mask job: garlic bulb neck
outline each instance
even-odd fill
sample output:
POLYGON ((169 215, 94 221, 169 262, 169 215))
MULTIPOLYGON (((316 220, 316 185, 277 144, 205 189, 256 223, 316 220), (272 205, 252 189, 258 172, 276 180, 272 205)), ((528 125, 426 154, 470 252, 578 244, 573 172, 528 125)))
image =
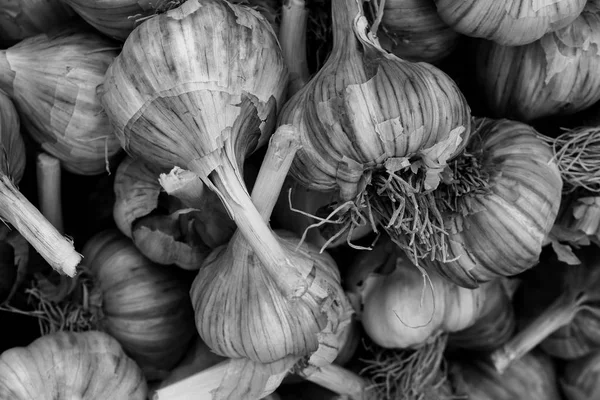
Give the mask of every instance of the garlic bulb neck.
POLYGON ((331 16, 332 20, 333 43, 332 56, 338 52, 346 52, 350 53, 355 52, 357 44, 357 40, 353 30, 348 28, 354 26, 356 18, 363 15, 362 6, 364 0, 331 0, 331 6, 334 11, 331 16))

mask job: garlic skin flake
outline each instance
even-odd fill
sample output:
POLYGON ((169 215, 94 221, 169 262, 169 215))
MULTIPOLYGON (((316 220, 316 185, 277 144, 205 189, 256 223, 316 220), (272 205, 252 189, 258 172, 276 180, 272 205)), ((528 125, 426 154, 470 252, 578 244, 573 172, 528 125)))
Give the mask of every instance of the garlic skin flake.
POLYGON ((581 12, 586 4, 586 0, 441 0, 435 0, 439 16, 458 32, 468 36, 490 40, 506 46, 521 46, 537 40, 547 33, 555 31, 569 25, 581 12))

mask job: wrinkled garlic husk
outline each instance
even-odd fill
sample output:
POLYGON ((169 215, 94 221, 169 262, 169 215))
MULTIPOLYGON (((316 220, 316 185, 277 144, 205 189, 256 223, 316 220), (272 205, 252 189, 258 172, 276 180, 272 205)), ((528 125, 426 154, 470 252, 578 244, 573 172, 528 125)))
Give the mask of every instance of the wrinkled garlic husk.
MULTIPOLYGON (((124 42, 131 32, 143 22, 157 14, 176 7, 185 1, 181 0, 147 0, 143 1, 135 0, 104 0, 100 2, 93 0, 63 0, 69 5, 87 22, 104 34, 110 37, 124 42)), ((269 22, 275 24, 275 0, 231 0, 231 3, 238 3, 256 7, 259 11, 264 12, 269 22)))
POLYGON ((502 374, 498 373, 490 363, 484 360, 471 359, 463 362, 451 362, 450 367, 450 377, 457 396, 465 396, 470 399, 485 400, 560 400, 561 396, 557 386, 555 369, 552 359, 543 353, 536 351, 530 353, 514 364, 502 374))
POLYGON ((173 264, 188 270, 199 268, 205 256, 214 248, 225 243, 233 234, 236 225, 228 217, 220 201, 214 192, 203 189, 203 183, 193 174, 200 189, 194 205, 199 208, 189 208, 174 196, 166 196, 162 191, 159 177, 164 171, 149 164, 140 159, 125 157, 117 169, 114 186, 116 196, 113 211, 114 220, 122 233, 131 238, 138 249, 153 262, 166 265, 173 264))
POLYGON ((51 33, 38 35, 24 40, 9 49, 0 52, 0 87, 8 93, 15 103, 25 129, 46 152, 59 159, 63 168, 73 173, 84 175, 100 174, 108 168, 107 164, 114 158, 121 149, 119 141, 113 133, 107 117, 96 95, 96 87, 102 83, 105 72, 119 50, 114 43, 82 26, 76 26, 51 33))
POLYGON ((287 72, 275 34, 265 19, 252 9, 216 0, 188 0, 179 7, 150 19, 135 29, 125 42, 123 50, 108 70, 100 96, 115 132, 128 152, 160 167, 171 168, 176 166, 195 172, 208 188, 217 192, 235 223, 245 236, 260 243, 256 248, 257 256, 267 262, 271 260, 270 250, 272 235, 258 214, 243 181, 241 167, 245 158, 266 142, 274 127, 277 109, 280 105, 287 82, 287 72))
POLYGON ((60 26, 64 26, 74 15, 73 11, 60 0, 0 0, 0 45, 11 46, 26 38, 47 32, 60 26))
POLYGON ((597 399, 600 395, 600 351, 597 351, 581 358, 567 362, 560 380, 560 385, 565 396, 566 400, 580 400, 597 399))
POLYGON ((384 9, 378 36, 383 48, 401 58, 411 61, 437 62, 449 55, 457 46, 460 35, 439 18, 437 13, 434 0, 385 0, 384 9))
POLYGON ((348 295, 367 335, 380 347, 400 349, 418 348, 434 339, 443 332, 454 332, 462 330, 474 324, 483 309, 487 294, 484 286, 474 290, 463 288, 453 284, 434 272, 420 270, 407 259, 405 255, 388 240, 383 240, 371 251, 360 254, 348 272, 346 282, 348 295))
POLYGON ((486 286, 486 294, 484 303, 479 315, 473 325, 463 330, 448 334, 448 347, 454 349, 467 349, 477 351, 491 351, 497 349, 513 336, 516 326, 516 319, 510 295, 506 290, 500 279, 496 279, 486 286))
POLYGON ((464 287, 474 287, 500 276, 512 276, 532 267, 538 262, 545 238, 550 231, 557 216, 561 200, 562 181, 550 147, 537 137, 537 132, 530 126, 519 122, 507 120, 477 119, 477 131, 466 150, 480 158, 481 168, 487 175, 488 193, 462 196, 459 201, 465 209, 447 215, 445 225, 448 230, 448 262, 423 260, 445 277, 464 287))
POLYGON ((95 306, 101 328, 119 341, 125 350, 142 368, 149 379, 163 376, 181 360, 195 335, 193 312, 188 295, 189 283, 178 271, 155 264, 142 255, 131 241, 116 230, 109 230, 98 233, 87 241, 82 251, 88 267, 94 278, 94 291, 97 297, 95 306))
POLYGON ((591 0, 578 18, 569 25, 552 33, 548 33, 538 40, 528 45, 515 47, 498 45, 492 42, 480 41, 476 47, 476 78, 482 94, 482 98, 487 104, 490 116, 513 118, 524 121, 530 121, 545 117, 571 114, 585 109, 600 100, 600 76, 597 72, 600 68, 600 0, 591 0))
MULTIPOLYGON (((21 135, 20 119, 13 103, 4 92, 0 89, 0 211, 0 216, 4 223, 9 223, 25 240, 31 244, 50 266, 60 272, 73 277, 82 257, 76 252, 71 240, 64 237, 20 191, 17 186, 24 174, 26 158, 25 144, 21 135)), ((20 243, 18 251, 19 255, 23 256, 27 250, 20 243)), ((24 278, 25 265, 19 271, 19 282, 24 278)))
POLYGON ((287 102, 279 117, 279 124, 292 124, 300 131, 302 147, 292 166, 291 173, 304 187, 321 191, 337 190, 342 201, 353 200, 364 187, 370 176, 382 168, 386 159, 413 155, 420 149, 427 148, 447 138, 455 128, 464 128, 462 138, 465 143, 470 134, 470 111, 465 99, 454 82, 440 70, 430 65, 406 62, 384 51, 368 32, 367 22, 361 9, 362 0, 332 0, 333 36, 333 49, 323 68, 308 83, 287 102))
POLYGON ((463 0, 459 1, 449 0, 435 0, 437 11, 440 17, 456 31, 468 36, 486 39, 507 46, 521 46, 532 42, 540 38, 546 33, 555 31, 568 25, 580 14, 586 4, 586 0, 463 0))
POLYGON ((147 393, 146 380, 141 370, 132 359, 127 356, 117 341, 105 333, 94 331, 86 332, 58 332, 40 337, 28 346, 9 349, 0 355, 0 398, 15 400, 101 400, 112 399, 145 400, 147 393))

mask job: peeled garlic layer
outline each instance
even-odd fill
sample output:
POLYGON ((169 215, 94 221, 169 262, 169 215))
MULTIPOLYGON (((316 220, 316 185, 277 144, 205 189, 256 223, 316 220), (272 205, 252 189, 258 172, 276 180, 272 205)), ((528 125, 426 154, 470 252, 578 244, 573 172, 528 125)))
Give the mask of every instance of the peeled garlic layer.
POLYGON ((546 33, 555 31, 568 25, 580 14, 586 4, 586 0, 435 0, 437 11, 442 20, 464 35, 491 40, 502 45, 517 46, 530 43, 540 38, 546 33))

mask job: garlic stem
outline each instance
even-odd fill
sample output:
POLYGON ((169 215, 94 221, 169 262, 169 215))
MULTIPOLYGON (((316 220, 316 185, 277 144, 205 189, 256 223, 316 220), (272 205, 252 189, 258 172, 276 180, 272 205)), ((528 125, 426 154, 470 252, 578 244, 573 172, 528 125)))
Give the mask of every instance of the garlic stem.
POLYGON ((354 28, 355 17, 363 15, 362 7, 364 0, 332 0, 332 27, 334 36, 333 40, 335 44, 334 47, 343 51, 350 51, 354 53, 356 52, 354 48, 349 46, 356 46, 356 38, 354 28))
POLYGON ((279 33, 279 40, 282 50, 284 59, 289 72, 288 95, 290 97, 307 84, 310 78, 310 74, 308 68, 306 48, 306 32, 308 16, 308 10, 306 9, 304 0, 284 0, 282 11, 280 28, 279 33))
POLYGON ((72 243, 63 236, 57 230, 29 201, 15 186, 9 177, 5 175, 0 175, 0 208, 2 217, 14 226, 21 234, 40 254, 54 269, 71 277, 75 276, 77 267, 81 260, 81 255, 76 252, 72 243))
POLYGON ((0 51, 0 89, 6 92, 11 97, 13 93, 12 83, 15 76, 15 72, 11 68, 7 58, 7 50, 3 50, 5 51, 0 51))
MULTIPOLYGON (((250 197, 239 172, 233 164, 229 157, 223 157, 223 162, 209 176, 205 183, 212 186, 221 198, 231 217, 237 225, 238 230, 231 241, 237 241, 242 236, 261 262, 269 271, 280 286, 284 296, 292 298, 298 289, 297 284, 290 279, 289 268, 282 268, 290 263, 281 245, 263 217, 270 205, 261 206, 264 213, 260 213, 250 197)), ((203 176, 203 166, 191 161, 189 168, 199 176, 203 176)), ((273 185, 255 185, 255 189, 262 186, 259 190, 279 194, 280 188, 276 191, 273 185)))
POLYGON ((182 169, 178 167, 174 167, 168 174, 160 174, 159 179, 159 183, 168 194, 176 197, 182 201, 186 207, 200 209, 202 209, 204 205, 204 195, 205 185, 197 175, 190 171, 182 169))
POLYGON ((367 384, 366 380, 353 372, 336 364, 329 364, 322 367, 311 370, 310 374, 298 373, 305 379, 334 392, 340 395, 346 396, 352 400, 361 400, 366 399, 366 392, 367 384))
POLYGON ((281 125, 271 137, 267 151, 260 168, 251 198, 265 221, 269 220, 282 188, 286 177, 297 151, 301 148, 297 131, 290 125, 281 125))
POLYGON ((544 340, 551 334, 560 328, 570 323, 580 309, 580 301, 571 294, 567 292, 558 297, 555 301, 523 329, 501 347, 491 354, 491 359, 497 371, 503 373, 510 365, 514 361, 519 359, 530 351, 544 340))
POLYGON ((41 212, 52 225, 60 232, 64 232, 61 192, 61 170, 60 161, 56 158, 46 153, 41 153, 37 155, 36 166, 37 186, 39 206, 41 212))

